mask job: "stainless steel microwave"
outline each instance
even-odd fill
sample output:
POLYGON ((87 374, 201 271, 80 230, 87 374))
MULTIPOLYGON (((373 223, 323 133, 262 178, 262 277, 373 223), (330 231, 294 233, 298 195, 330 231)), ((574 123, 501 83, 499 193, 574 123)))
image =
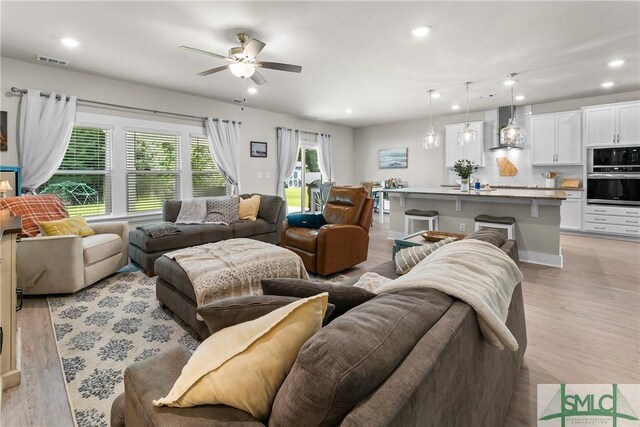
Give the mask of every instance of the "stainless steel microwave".
POLYGON ((633 146, 631 147, 623 147, 597 148, 592 150, 592 160, 591 164, 593 173, 640 173, 640 146, 633 146))

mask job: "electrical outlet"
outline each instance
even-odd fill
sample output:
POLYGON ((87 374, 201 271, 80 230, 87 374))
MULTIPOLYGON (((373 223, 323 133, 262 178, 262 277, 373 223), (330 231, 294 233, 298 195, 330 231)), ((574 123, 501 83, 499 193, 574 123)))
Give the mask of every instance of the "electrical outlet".
POLYGON ((266 172, 265 174, 265 178, 271 178, 271 174, 270 172, 266 172))
POLYGON ((459 231, 461 232, 465 232, 465 224, 463 223, 459 223, 459 231))
POLYGON ((260 179, 263 177, 263 173, 261 172, 257 172, 257 178, 260 179))

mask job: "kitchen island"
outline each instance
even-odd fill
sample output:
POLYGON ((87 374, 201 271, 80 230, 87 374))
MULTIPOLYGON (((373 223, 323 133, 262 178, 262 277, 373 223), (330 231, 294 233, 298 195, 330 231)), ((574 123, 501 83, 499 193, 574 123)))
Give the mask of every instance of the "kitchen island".
POLYGON ((435 210, 439 211, 439 229, 446 232, 469 233, 474 230, 474 219, 476 215, 509 216, 516 218, 515 233, 521 261, 558 267, 562 267, 563 262, 560 244, 560 208, 562 201, 566 199, 564 191, 557 190, 497 189, 465 192, 447 187, 426 188, 408 187, 410 188, 384 189, 390 198, 389 237, 398 238, 404 236, 404 212, 409 209, 435 210))

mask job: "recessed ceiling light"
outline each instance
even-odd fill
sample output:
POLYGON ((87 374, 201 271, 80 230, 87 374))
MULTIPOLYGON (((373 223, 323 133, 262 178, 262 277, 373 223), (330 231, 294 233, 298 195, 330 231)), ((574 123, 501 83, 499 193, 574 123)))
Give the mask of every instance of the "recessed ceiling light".
POLYGON ((515 82, 515 80, 511 77, 510 76, 507 80, 503 81, 503 84, 507 86, 512 86, 515 82))
POLYGON ((412 34, 416 37, 423 37, 429 34, 431 30, 431 26, 422 26, 415 28, 412 30, 412 34))
POLYGON ((70 38, 63 38, 62 40, 61 38, 61 43, 66 46, 72 48, 78 47, 80 44, 80 42, 74 39, 70 38))
POLYGON ((452 105, 451 108, 453 110, 459 110, 460 108, 460 106, 456 104, 457 105, 452 105))
POLYGON ((349 114, 353 113, 353 110, 349 108, 345 110, 345 113, 349 114))
POLYGON ((256 94, 258 91, 258 89, 254 87, 249 87, 247 90, 248 93, 252 94, 256 94))
POLYGON ((437 92, 432 92, 432 95, 431 93, 432 98, 440 98, 441 96, 441 94, 437 92))
POLYGON ((607 82, 603 82, 601 85, 601 87, 605 88, 609 88, 613 86, 614 86, 614 82, 608 81, 607 82))
POLYGON ((523 95, 517 95, 516 97, 515 95, 515 100, 520 101, 525 99, 525 96, 523 95))
POLYGON ((622 66, 626 61, 623 59, 616 59, 618 60, 613 60, 607 63, 608 66, 613 68, 622 66))

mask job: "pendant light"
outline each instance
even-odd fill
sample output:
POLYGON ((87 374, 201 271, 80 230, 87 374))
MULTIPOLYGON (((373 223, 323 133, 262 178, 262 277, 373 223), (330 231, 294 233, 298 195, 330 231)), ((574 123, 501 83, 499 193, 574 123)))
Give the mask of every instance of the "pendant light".
POLYGON ((435 91, 433 88, 428 91, 429 95, 429 126, 427 132, 423 137, 422 144, 423 148, 430 149, 439 147, 439 143, 438 134, 434 130, 432 123, 432 95, 435 91))
POLYGON ((500 130, 500 146, 505 147, 514 147, 522 143, 526 134, 523 128, 517 124, 514 113, 514 95, 515 77, 517 74, 513 73, 509 75, 509 79, 511 91, 511 115, 507 126, 500 130))
POLYGON ((458 144, 462 146, 472 143, 476 143, 477 137, 477 132, 470 127, 469 118, 469 86, 472 82, 465 82, 466 90, 466 122, 463 130, 458 133, 458 144))

